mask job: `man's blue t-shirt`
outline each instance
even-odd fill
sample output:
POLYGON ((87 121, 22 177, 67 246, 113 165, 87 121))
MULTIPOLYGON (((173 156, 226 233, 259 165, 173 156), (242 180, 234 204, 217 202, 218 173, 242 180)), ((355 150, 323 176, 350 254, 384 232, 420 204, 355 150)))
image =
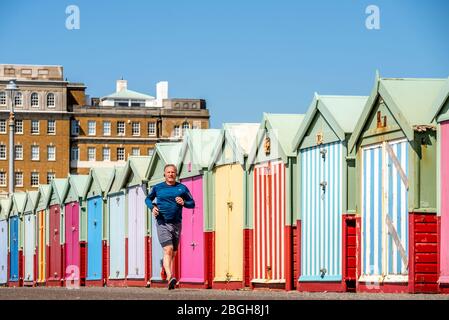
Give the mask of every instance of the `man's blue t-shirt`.
POLYGON ((177 182, 173 185, 169 185, 165 181, 152 187, 151 191, 148 195, 145 200, 146 205, 152 210, 153 208, 153 202, 158 207, 159 211, 158 219, 164 219, 165 221, 176 222, 181 222, 182 218, 182 206, 176 203, 175 197, 181 197, 184 201, 184 206, 187 208, 195 208, 195 203, 189 189, 184 184, 177 182))

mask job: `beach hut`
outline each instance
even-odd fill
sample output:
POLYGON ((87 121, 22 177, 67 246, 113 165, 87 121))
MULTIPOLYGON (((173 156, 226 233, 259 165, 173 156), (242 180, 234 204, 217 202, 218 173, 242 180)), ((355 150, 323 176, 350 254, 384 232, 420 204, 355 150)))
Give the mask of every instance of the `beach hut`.
POLYGON ((23 219, 24 223, 24 239, 23 243, 24 261, 24 286, 35 286, 36 282, 37 259, 36 252, 36 214, 35 210, 39 199, 39 191, 26 191, 26 202, 23 219))
POLYGON ((48 249, 46 257, 47 277, 46 282, 47 286, 63 286, 65 276, 64 258, 64 250, 63 246, 64 242, 64 205, 63 200, 65 196, 64 192, 69 179, 65 178, 56 178, 51 181, 47 199, 46 207, 48 211, 48 235, 48 249))
POLYGON ((125 246, 126 240, 126 212, 125 189, 120 187, 121 177, 124 171, 124 167, 116 167, 113 174, 111 176, 106 188, 108 193, 107 196, 109 223, 108 250, 109 264, 108 269, 109 273, 107 281, 107 286, 126 286, 126 275, 125 271, 126 267, 126 251, 125 246))
POLYGON ((221 132, 219 129, 187 129, 185 133, 181 149, 178 168, 178 177, 181 183, 187 186, 195 202, 195 208, 191 209, 187 208, 183 208, 182 217, 182 228, 177 259, 178 263, 178 273, 179 287, 187 287, 210 288, 212 284, 212 272, 213 248, 212 235, 210 228, 210 223, 211 209, 210 205, 212 198, 212 182, 210 173, 208 167, 211 162, 213 153, 218 143, 221 132))
MULTIPOLYGON (((438 126, 437 130, 438 144, 437 171, 438 193, 437 191, 438 201, 438 242, 440 254, 439 267, 439 290, 444 293, 449 293, 449 78, 446 83, 438 97, 434 106, 435 107, 431 114, 433 118, 432 120, 437 122, 438 126)), ((436 265, 427 265, 427 267, 434 266, 436 265)))
MULTIPOLYGON (((152 187, 156 184, 165 181, 164 176, 164 166, 167 164, 174 164, 179 168, 180 155, 182 143, 177 142, 175 143, 157 143, 156 145, 155 152, 145 174, 145 177, 148 182, 148 192, 150 192, 152 187)), ((163 266, 163 250, 158 240, 155 217, 150 213, 149 217, 151 220, 151 231, 150 235, 151 245, 151 263, 150 278, 151 286, 157 287, 160 286, 166 286, 166 282, 162 282, 161 273, 163 266)), ((175 259, 175 264, 174 269, 175 277, 179 274, 178 270, 178 262, 179 258, 178 255, 175 259)))
POLYGON ((297 174, 297 181, 299 193, 294 195, 294 199, 300 199, 293 217, 297 224, 298 254, 300 264, 297 268, 299 275, 297 289, 301 291, 340 291, 355 290, 356 273, 355 236, 355 200, 353 196, 354 190, 348 190, 349 185, 355 185, 355 181, 349 182, 348 179, 355 179, 355 161, 348 158, 347 143, 366 102, 368 97, 352 96, 329 96, 315 94, 312 102, 294 140, 294 150, 297 150, 299 168, 297 174))
POLYGON ((11 206, 11 198, 0 199, 0 286, 6 286, 8 283, 8 274, 9 276, 8 267, 9 265, 8 260, 8 216, 11 206))
POLYGON ((446 79, 427 79, 381 78, 377 76, 374 87, 348 143, 348 151, 356 157, 357 178, 355 187, 356 193, 358 252, 358 269, 357 291, 382 292, 431 292, 437 289, 437 269, 424 272, 426 265, 423 259, 430 261, 438 259, 437 245, 434 239, 437 234, 436 211, 436 159, 437 155, 436 138, 436 126, 431 124, 431 111, 446 79))
POLYGON ((255 140, 259 127, 259 123, 225 123, 223 127, 213 152, 207 171, 203 174, 205 194, 203 205, 205 213, 204 228, 206 237, 212 244, 211 258, 207 259, 210 265, 216 265, 212 271, 213 283, 213 288, 234 289, 250 286, 250 246, 251 230, 248 223, 248 188, 249 184, 247 166, 248 155, 255 140))
POLYGON ((47 274, 47 270, 46 257, 48 256, 49 252, 48 220, 47 209, 48 198, 50 194, 50 185, 47 184, 43 185, 39 185, 38 189, 39 193, 39 198, 35 209, 36 213, 36 224, 37 228, 36 232, 37 238, 36 237, 37 249, 37 259, 36 282, 36 286, 41 286, 46 284, 47 274))
POLYGON ((83 193, 89 179, 89 175, 69 175, 66 189, 63 193, 65 196, 63 200, 64 206, 65 239, 64 250, 65 256, 63 257, 65 261, 65 274, 64 274, 66 286, 74 286, 85 285, 86 275, 86 244, 87 240, 86 215, 86 207, 83 193))
POLYGON ((151 260, 151 241, 150 236, 151 232, 149 215, 149 211, 145 205, 146 189, 146 182, 145 174, 151 160, 151 156, 130 156, 125 166, 124 171, 120 179, 118 189, 126 188, 126 201, 127 213, 126 217, 127 229, 127 236, 125 245, 126 253, 126 267, 125 271, 126 277, 126 284, 129 286, 149 286, 149 279, 151 260))
POLYGON ((9 286, 22 286, 23 284, 23 217, 26 201, 26 192, 15 192, 12 196, 12 206, 9 215, 9 235, 10 257, 9 261, 10 265, 9 286))
POLYGON ((255 143, 248 158, 248 163, 247 167, 250 172, 252 207, 249 224, 254 229, 250 245, 252 249, 251 284, 253 288, 269 287, 267 288, 291 290, 294 284, 292 266, 297 264, 293 255, 293 246, 297 245, 298 239, 292 239, 296 232, 293 222, 293 212, 297 211, 293 198, 297 193, 297 187, 293 182, 294 176, 298 169, 296 153, 293 148, 294 138, 304 118, 303 114, 272 114, 264 113, 258 132, 255 143))
POLYGON ((103 168, 100 167, 91 169, 83 193, 83 197, 87 203, 87 261, 86 286, 103 286, 106 284, 107 272, 107 254, 106 239, 108 222, 104 220, 107 215, 106 188, 111 176, 114 172, 114 168, 107 167, 103 168))

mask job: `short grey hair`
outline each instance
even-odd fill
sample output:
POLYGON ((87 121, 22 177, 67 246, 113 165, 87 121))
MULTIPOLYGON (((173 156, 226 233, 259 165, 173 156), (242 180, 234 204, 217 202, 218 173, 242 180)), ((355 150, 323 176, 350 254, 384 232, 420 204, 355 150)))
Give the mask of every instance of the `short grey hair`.
POLYGON ((166 164, 164 167, 164 173, 165 171, 168 167, 173 167, 174 168, 176 173, 177 173, 177 168, 175 164, 166 164))

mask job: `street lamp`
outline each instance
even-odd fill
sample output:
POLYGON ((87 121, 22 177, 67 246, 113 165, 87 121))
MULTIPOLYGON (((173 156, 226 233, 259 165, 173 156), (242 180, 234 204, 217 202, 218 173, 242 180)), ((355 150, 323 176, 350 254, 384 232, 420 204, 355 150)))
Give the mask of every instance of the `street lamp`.
POLYGON ((9 196, 11 197, 14 191, 14 133, 15 127, 14 110, 15 96, 18 89, 15 80, 10 80, 6 87, 6 90, 9 95, 11 103, 10 109, 9 120, 9 174, 8 181, 9 196))

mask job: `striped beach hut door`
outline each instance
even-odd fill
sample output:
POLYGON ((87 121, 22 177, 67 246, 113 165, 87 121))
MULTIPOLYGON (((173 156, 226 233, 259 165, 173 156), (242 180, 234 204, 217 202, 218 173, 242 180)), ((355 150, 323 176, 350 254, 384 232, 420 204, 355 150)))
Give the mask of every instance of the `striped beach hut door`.
POLYGON ((285 215, 285 167, 283 161, 275 161, 262 164, 255 166, 254 177, 254 233, 253 237, 254 249, 254 272, 253 281, 264 281, 285 282, 285 241, 284 237, 285 215))
POLYGON ((342 142, 334 142, 301 150, 301 191, 302 233, 301 246, 301 274, 300 281, 340 281, 342 276, 342 198, 342 142))
POLYGON ((408 142, 403 140, 386 142, 363 148, 362 155, 362 240, 362 268, 364 276, 374 276, 372 280, 382 282, 387 276, 407 276, 408 270, 408 142))
POLYGON ((25 235, 24 233, 25 241, 25 246, 24 250, 25 258, 25 281, 34 281, 34 264, 35 242, 35 216, 31 214, 27 214, 24 219, 25 221, 25 235))
POLYGON ((6 220, 2 220, 1 222, 0 220, 0 284, 4 284, 7 283, 7 265, 8 255, 7 251, 8 243, 7 244, 8 238, 8 225, 6 220))
POLYGON ((109 239, 110 243, 110 279, 124 279, 125 275, 125 218, 124 195, 123 194, 111 197, 109 200, 110 228, 110 235, 109 239))
POLYGON ((10 219, 10 280, 13 281, 18 281, 18 240, 19 242, 18 233, 18 218, 19 217, 15 216, 10 219))
POLYGON ((40 282, 44 282, 46 277, 45 262, 46 237, 45 218, 46 220, 45 211, 46 210, 42 210, 38 212, 38 227, 39 225, 38 234, 38 281, 40 282))

